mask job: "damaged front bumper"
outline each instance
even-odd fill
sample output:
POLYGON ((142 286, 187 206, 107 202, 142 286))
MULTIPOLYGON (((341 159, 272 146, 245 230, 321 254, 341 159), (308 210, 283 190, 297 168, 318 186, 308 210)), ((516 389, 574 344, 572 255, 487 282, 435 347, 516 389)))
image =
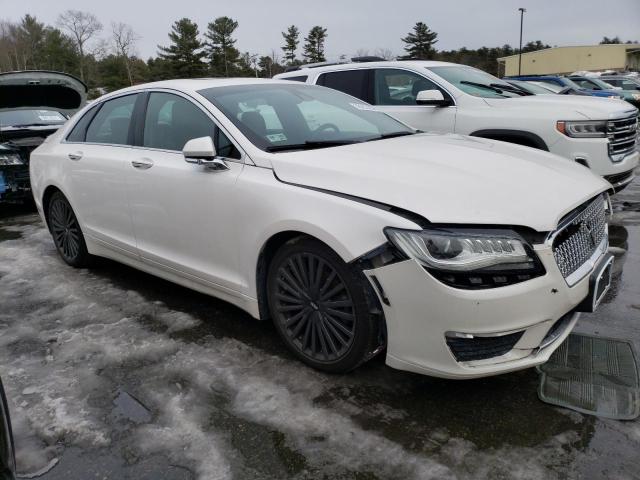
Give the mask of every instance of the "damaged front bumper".
POLYGON ((21 202, 31 197, 31 192, 28 166, 23 165, 11 166, 0 167, 0 202, 21 202))
POLYGON ((387 364, 395 368, 433 376, 460 379, 488 376, 532 367, 545 362, 569 334, 580 316, 573 310, 589 295, 589 274, 569 288, 557 265, 549 245, 538 245, 533 248, 547 271, 544 275, 527 281, 503 287, 481 290, 467 290, 450 287, 436 279, 415 260, 406 260, 364 271, 380 298, 387 325, 387 364))

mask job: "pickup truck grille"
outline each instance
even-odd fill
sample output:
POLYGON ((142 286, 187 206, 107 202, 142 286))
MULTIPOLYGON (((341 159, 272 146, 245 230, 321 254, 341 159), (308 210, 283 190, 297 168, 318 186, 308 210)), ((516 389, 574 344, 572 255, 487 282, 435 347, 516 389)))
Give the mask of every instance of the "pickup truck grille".
POLYGON ((605 205, 606 201, 604 195, 600 195, 584 206, 580 207, 566 217, 561 223, 561 227, 555 232, 552 247, 554 257, 561 273, 569 285, 575 284, 581 277, 577 271, 588 262, 607 238, 607 229, 605 205))
POLYGON ((607 135, 609 142, 609 155, 613 162, 621 161, 625 157, 635 151, 638 137, 638 119, 635 115, 621 119, 611 120, 607 122, 607 135))

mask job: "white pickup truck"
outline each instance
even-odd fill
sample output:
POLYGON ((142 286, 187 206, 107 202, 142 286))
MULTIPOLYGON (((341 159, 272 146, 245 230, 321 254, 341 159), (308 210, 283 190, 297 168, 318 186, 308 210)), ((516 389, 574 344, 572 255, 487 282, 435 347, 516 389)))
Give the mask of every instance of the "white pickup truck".
POLYGON ((483 71, 467 66, 444 62, 426 61, 376 61, 301 67, 275 77, 335 88, 358 98, 420 130, 444 133, 455 133, 509 142, 549 151, 584 165, 610 182, 617 192, 626 186, 634 179, 634 170, 639 162, 640 154, 637 149, 638 135, 638 110, 621 100, 569 95, 531 95, 483 71))

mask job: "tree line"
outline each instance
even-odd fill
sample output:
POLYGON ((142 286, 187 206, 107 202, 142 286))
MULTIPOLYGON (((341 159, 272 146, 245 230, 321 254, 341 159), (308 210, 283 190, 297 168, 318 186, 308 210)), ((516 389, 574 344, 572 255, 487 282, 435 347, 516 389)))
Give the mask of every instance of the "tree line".
MULTIPOLYGON (((106 28, 92 13, 75 10, 68 10, 59 15, 54 25, 47 25, 28 13, 18 22, 0 21, 0 71, 39 69, 60 71, 73 74, 85 81, 91 90, 92 97, 104 92, 143 82, 173 78, 251 76, 269 78, 291 66, 326 61, 325 45, 328 34, 327 27, 313 26, 303 38, 297 25, 290 25, 282 33, 282 45, 265 56, 242 51, 236 47, 235 33, 239 25, 237 21, 227 16, 219 17, 208 23, 202 34, 197 24, 186 17, 174 22, 168 34, 168 42, 158 46, 157 55, 144 61, 137 54, 136 46, 140 38, 131 26, 121 22, 114 22, 106 28)), ((439 35, 422 22, 418 22, 403 39, 405 54, 397 57, 389 49, 378 49, 372 52, 365 49, 358 50, 357 56, 375 55, 386 59, 427 59, 448 61, 471 65, 499 76, 497 58, 518 53, 517 49, 507 44, 500 47, 438 51, 435 47, 439 35)), ((539 50, 550 46, 538 40, 523 45, 523 52, 539 50)), ((617 36, 611 39, 604 37, 602 44, 621 42, 617 36)), ((348 61, 347 55, 341 55, 339 61, 348 61)))

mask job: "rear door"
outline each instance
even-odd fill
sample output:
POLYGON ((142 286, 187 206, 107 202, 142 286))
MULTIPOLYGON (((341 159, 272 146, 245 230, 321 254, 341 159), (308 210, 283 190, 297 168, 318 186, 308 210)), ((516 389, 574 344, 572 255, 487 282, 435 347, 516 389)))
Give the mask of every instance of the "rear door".
POLYGON ((59 147, 69 165, 70 180, 68 184, 70 201, 84 228, 84 233, 129 255, 136 256, 136 245, 128 203, 125 176, 125 167, 129 159, 133 137, 133 114, 136 103, 141 100, 140 94, 129 94, 105 101, 87 112, 59 147))

